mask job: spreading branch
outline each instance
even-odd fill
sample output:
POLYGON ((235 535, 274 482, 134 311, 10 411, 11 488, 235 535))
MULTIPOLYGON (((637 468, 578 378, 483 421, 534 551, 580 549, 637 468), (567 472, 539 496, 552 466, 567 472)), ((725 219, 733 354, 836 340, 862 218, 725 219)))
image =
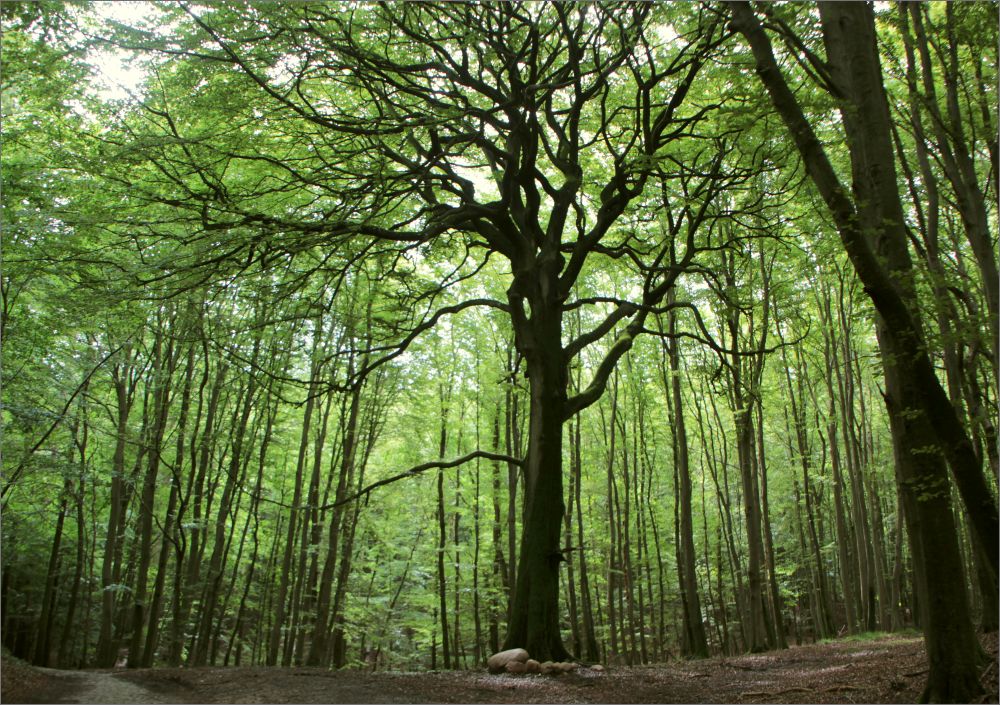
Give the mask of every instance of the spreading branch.
POLYGON ((374 489, 411 477, 417 476, 428 470, 436 468, 445 469, 459 466, 475 459, 480 458, 522 466, 523 461, 514 457, 487 451, 477 450, 457 459, 448 461, 443 460, 431 461, 415 466, 399 474, 377 481, 354 493, 335 502, 320 506, 318 509, 325 510, 348 504, 362 497, 367 497, 374 489))

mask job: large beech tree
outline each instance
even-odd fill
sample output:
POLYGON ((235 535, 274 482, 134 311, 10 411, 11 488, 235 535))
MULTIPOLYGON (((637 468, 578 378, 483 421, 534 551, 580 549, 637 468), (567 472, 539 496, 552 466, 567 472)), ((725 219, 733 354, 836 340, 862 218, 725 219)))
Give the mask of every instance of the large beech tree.
POLYGON ((354 7, 323 4, 219 8, 182 7, 196 31, 184 40, 163 44, 126 31, 116 41, 125 46, 185 55, 192 64, 211 66, 209 81, 238 85, 255 113, 228 120, 261 120, 283 135, 235 145, 224 139, 211 142, 172 113, 169 97, 150 101, 149 114, 179 145, 165 161, 198 177, 179 188, 165 168, 160 191, 146 195, 155 203, 197 208, 201 243, 212 242, 221 252, 208 265, 265 260, 312 245, 355 255, 342 271, 368 256, 393 257, 417 270, 443 252, 465 251, 465 258, 448 276, 411 286, 403 337, 356 372, 361 380, 443 317, 477 305, 507 312, 530 387, 522 535, 506 647, 524 646, 536 659, 565 659, 558 618, 560 531, 564 520, 562 424, 601 397, 613 369, 654 312, 667 310, 663 300, 701 248, 719 246, 698 229, 721 215, 712 198, 748 175, 723 163, 731 146, 709 138, 679 159, 676 143, 695 134, 714 104, 692 88, 710 56, 725 38, 718 16, 695 7, 464 3, 438 5, 388 4, 354 7), (505 299, 449 300, 449 284, 476 276, 498 254, 510 276, 505 299), (596 260, 617 260, 626 279, 607 295, 580 299, 572 294, 582 271, 596 260), (575 395, 568 395, 568 369, 580 351, 607 336, 617 336, 588 384, 575 395), (563 330, 566 312, 587 306, 604 320, 570 341, 563 330), (269 168, 269 179, 250 184, 238 177, 241 163, 269 168), (636 204, 665 215, 651 226, 632 217, 636 204), (260 203, 295 189, 282 208, 264 209, 260 203), (657 206, 645 195, 649 184, 656 184, 657 206))

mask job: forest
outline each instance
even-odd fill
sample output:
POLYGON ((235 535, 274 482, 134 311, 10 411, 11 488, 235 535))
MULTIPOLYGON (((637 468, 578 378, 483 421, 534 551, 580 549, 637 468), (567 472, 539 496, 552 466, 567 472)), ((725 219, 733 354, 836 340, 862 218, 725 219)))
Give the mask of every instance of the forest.
POLYGON ((61 668, 262 666, 411 671, 482 669, 493 653, 522 646, 534 659, 625 666, 762 652, 877 632, 919 632, 927 650, 922 700, 966 703, 983 696, 981 634, 998 630, 998 125, 997 2, 640 3, 476 2, 41 2, 2 3, 2 628, 3 653, 35 665, 61 668))

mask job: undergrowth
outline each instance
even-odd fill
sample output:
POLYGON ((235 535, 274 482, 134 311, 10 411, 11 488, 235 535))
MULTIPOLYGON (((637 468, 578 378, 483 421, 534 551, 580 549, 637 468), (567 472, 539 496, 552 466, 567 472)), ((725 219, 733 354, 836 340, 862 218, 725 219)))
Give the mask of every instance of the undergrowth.
POLYGON ((855 634, 838 637, 821 639, 816 643, 823 644, 828 644, 842 642, 857 642, 886 639, 895 640, 903 640, 922 637, 922 633, 916 629, 908 628, 903 629, 891 632, 881 631, 866 631, 855 634))

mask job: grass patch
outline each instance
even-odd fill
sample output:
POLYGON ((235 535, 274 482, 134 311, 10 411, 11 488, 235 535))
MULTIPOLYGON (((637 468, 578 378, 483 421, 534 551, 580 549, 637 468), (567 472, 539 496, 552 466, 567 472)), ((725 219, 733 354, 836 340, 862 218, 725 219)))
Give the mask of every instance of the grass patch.
POLYGON ((829 644, 843 642, 862 642, 880 640, 905 640, 923 637, 920 631, 910 628, 904 629, 892 632, 878 631, 867 631, 842 637, 821 639, 816 643, 821 644, 829 644))

